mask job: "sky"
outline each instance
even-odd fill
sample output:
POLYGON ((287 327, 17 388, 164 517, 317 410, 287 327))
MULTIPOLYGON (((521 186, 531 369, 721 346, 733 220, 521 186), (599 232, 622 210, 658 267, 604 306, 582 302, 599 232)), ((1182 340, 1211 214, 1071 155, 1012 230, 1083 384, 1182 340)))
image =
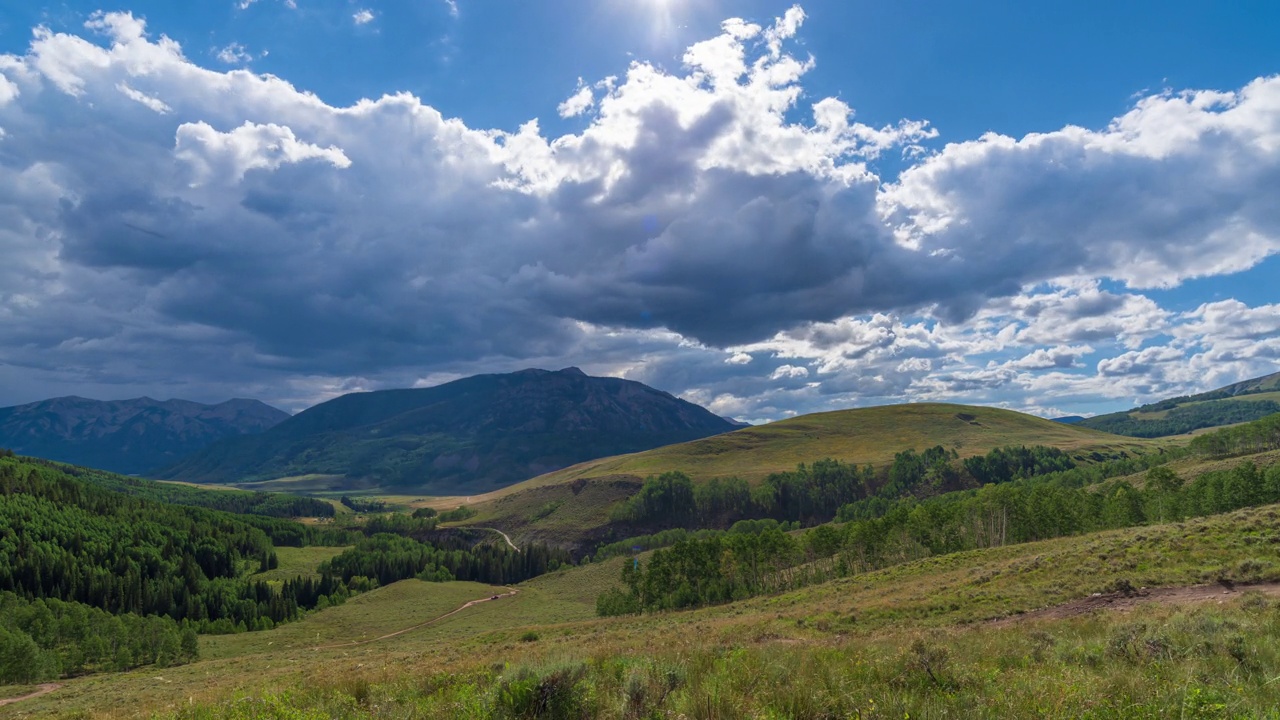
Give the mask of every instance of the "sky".
POLYGON ((758 422, 832 409, 915 401, 987 403, 1047 416, 1106 412, 1280 371, 1280 6, 1273 2, 787 2, 707 0, 232 0, 40 3, 0 8, 0 406, 71 394, 102 399, 255 397, 292 412, 350 391, 428 386, 476 373, 570 366, 647 383, 731 417, 758 422))

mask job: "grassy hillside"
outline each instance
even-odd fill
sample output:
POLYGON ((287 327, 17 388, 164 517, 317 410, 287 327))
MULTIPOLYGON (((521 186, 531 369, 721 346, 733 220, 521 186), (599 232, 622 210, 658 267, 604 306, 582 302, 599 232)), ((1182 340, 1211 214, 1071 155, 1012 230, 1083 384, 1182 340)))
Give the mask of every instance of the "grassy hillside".
POLYGON ((313 632, 334 638, 383 634, 405 612, 404 625, 490 590, 482 586, 401 582, 277 631, 203 641, 204 659, 190 666, 69 680, 66 687, 23 705, 23 712, 125 718, 155 711, 181 718, 336 717, 507 718, 514 683, 528 678, 534 687, 567 689, 563 697, 587 717, 646 717, 633 710, 647 708, 661 717, 898 717, 967 716, 1014 717, 1253 717, 1280 703, 1280 686, 1268 681, 1280 673, 1280 605, 1263 592, 1216 584, 1219 577, 1239 583, 1280 581, 1280 567, 1265 549, 1275 538, 1275 506, 1181 523, 1144 527, 933 558, 791 592, 696 611, 595 620, 582 600, 617 574, 620 560, 551 574, 523 584, 514 599, 485 603, 411 633, 363 646, 314 650, 313 632), (1135 587, 1216 583, 1186 596, 1112 594, 1121 581, 1135 587), (1063 604, 1060 612, 1036 615, 1034 611, 1063 604))
POLYGON ((892 462, 897 452, 940 445, 965 457, 1012 445, 1042 445, 1060 448, 1080 461, 1152 452, 1161 446, 1161 441, 1126 438, 998 408, 921 403, 819 413, 644 452, 596 460, 551 473, 490 494, 460 499, 480 512, 470 523, 493 524, 522 537, 551 540, 597 535, 608 522, 608 508, 637 491, 644 477, 674 470, 684 471, 697 481, 736 476, 754 483, 773 473, 791 470, 798 464, 828 458, 882 467, 892 462))
POLYGON ((1256 420, 1267 415, 1280 412, 1280 372, 1199 394, 1172 398, 1142 406, 1129 411, 1096 416, 1079 421, 1078 425, 1127 436, 1154 438, 1190 433, 1203 429, 1256 420))
POLYGON ((997 447, 1012 445, 1047 445, 1067 450, 1084 457, 1096 451, 1104 455, 1127 451, 1144 451, 1153 445, 998 408, 947 404, 917 403, 811 414, 695 441, 639 453, 584 463, 533 479, 522 487, 569 482, 575 479, 624 475, 644 476, 679 469, 696 478, 737 476, 751 481, 824 457, 881 465, 891 462, 895 453, 909 448, 922 449, 936 445, 957 449, 962 456, 981 454, 997 447))

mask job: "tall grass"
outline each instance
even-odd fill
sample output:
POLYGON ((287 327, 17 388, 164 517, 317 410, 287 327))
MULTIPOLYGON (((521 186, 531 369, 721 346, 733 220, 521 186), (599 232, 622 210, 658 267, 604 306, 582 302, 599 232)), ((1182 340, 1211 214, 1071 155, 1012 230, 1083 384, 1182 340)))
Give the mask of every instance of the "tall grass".
POLYGON ((477 665, 467 670, 415 678, 338 678, 318 681, 309 689, 181 710, 167 717, 184 720, 212 718, 524 718, 587 719, 687 718, 693 720, 752 718, 891 718, 968 717, 1208 718, 1277 717, 1280 692, 1280 607, 1266 595, 1246 593, 1227 605, 1208 604, 1179 608, 1149 608, 1135 615, 1112 614, 998 627, 988 625, 928 632, 904 632, 872 639, 742 643, 636 653, 602 646, 580 656, 550 655, 513 664, 477 665))

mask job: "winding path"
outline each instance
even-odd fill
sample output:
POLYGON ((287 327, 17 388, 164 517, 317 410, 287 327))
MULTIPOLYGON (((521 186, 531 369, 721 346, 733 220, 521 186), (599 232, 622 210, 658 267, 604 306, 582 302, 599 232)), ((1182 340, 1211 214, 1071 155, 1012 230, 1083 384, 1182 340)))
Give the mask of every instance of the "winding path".
POLYGON ((478 604, 512 596, 520 592, 513 588, 506 588, 509 592, 469 601, 449 612, 410 627, 372 639, 317 646, 313 650, 331 649, 364 645, 402 635, 442 620, 478 604))
POLYGON ((46 683, 38 686, 37 690, 26 695, 17 697, 0 699, 0 706, 4 706, 35 698, 52 692, 62 687, 62 685, 57 683, 46 683))
POLYGON ((496 528, 479 526, 459 526, 452 528, 461 530, 466 529, 472 529, 487 530, 495 532, 502 536, 506 543, 519 554, 520 549, 515 545, 506 533, 496 528))

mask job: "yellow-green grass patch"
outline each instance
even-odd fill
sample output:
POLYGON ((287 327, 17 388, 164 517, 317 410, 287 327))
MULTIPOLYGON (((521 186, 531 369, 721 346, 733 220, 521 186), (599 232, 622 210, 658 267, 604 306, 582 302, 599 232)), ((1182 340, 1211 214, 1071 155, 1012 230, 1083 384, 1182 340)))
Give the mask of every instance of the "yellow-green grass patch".
POLYGON ((304 547, 300 548, 281 546, 275 548, 279 566, 275 569, 254 574, 252 579, 268 581, 281 581, 301 576, 306 577, 319 577, 318 568, 320 564, 345 551, 349 547, 304 547))

